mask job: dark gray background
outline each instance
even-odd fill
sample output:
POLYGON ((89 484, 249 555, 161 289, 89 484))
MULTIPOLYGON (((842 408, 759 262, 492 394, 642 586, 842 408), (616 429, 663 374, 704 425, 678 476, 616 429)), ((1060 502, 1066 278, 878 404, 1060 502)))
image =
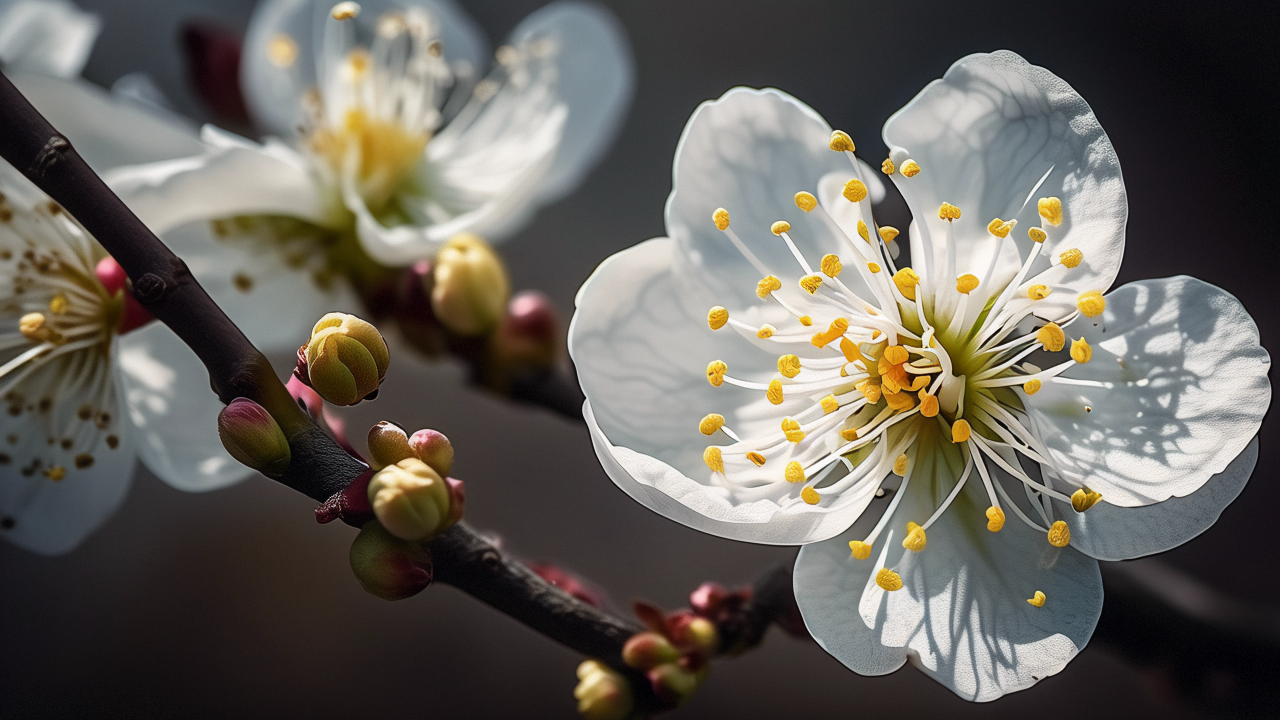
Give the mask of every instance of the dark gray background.
MULTIPOLYGON (((616 4, 637 56, 637 95, 619 143, 576 194, 542 213, 503 249, 516 285, 548 291, 567 321, 578 284, 609 254, 660 233, 674 146, 693 107, 735 85, 780 86, 853 135, 865 158, 880 158, 882 121, 963 54, 1008 47, 1065 78, 1091 103, 1120 155, 1130 199, 1128 254, 1118 282, 1187 272, 1224 287, 1245 301, 1273 352, 1277 345, 1277 101, 1276 4, 1135 3, 700 2, 667 0, 616 4)), ((141 470, 122 511, 72 555, 46 560, 0 545, 0 716, 257 717, 573 717, 574 669, 580 658, 447 587, 393 605, 364 594, 350 574, 346 557, 353 530, 315 524, 308 499, 263 479, 205 495, 178 493, 141 470)), ((602 584, 620 606, 639 596, 672 608, 705 578, 742 584, 773 563, 789 561, 795 550, 752 546, 713 538, 664 520, 624 497, 598 468, 584 427, 460 387, 461 371, 447 363, 431 367, 398 353, 381 399, 347 413, 356 436, 380 418, 444 431, 458 448, 454 474, 468 482, 468 521, 500 532, 511 550, 527 558, 557 560, 602 584)), ((1165 669, 1138 667, 1096 641, 1057 676, 994 704, 968 705, 909 666, 887 678, 854 676, 814 645, 774 632, 760 651, 715 664, 707 684, 676 717, 1032 716, 1081 718, 1198 715, 1176 698, 1178 679, 1165 669)), ((186 92, 177 29, 183 19, 205 18, 242 31, 253 3, 81 0, 107 20, 85 75, 104 86, 130 70, 149 69, 181 111, 199 117, 204 109, 186 92)), ((1164 559, 1245 601, 1273 601, 1280 589, 1272 538, 1276 514, 1276 422, 1262 426, 1262 456, 1252 482, 1214 528, 1164 559)), ((539 2, 463 2, 497 42, 539 2)), ((885 221, 905 228, 900 205, 885 221)), ((1241 690, 1223 680, 1222 703, 1241 690)))

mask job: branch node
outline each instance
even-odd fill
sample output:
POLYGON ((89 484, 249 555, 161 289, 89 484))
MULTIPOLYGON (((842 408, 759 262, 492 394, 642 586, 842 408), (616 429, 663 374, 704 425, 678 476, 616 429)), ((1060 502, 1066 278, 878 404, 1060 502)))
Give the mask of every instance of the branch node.
POLYGON ((133 283, 134 297, 145 305, 158 302, 164 294, 168 288, 165 280, 154 273, 145 273, 133 283))
POLYGON ((43 177, 49 169, 61 161, 67 151, 71 150, 71 144, 66 138, 59 134, 55 134, 48 139, 32 161, 29 167, 30 174, 43 177))
POLYGON ((490 572, 498 572, 502 566, 501 558, 497 551, 493 550, 487 550, 482 555, 480 559, 482 566, 490 572))

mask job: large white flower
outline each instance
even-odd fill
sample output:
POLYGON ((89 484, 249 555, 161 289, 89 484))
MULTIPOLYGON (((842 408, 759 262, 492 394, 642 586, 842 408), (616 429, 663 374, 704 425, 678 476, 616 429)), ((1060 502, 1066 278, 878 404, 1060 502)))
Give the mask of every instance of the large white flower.
POLYGON ((571 350, 588 400, 584 410, 597 452, 610 477, 636 500, 676 521, 725 537, 774 544, 802 544, 794 586, 806 623, 823 647, 858 673, 883 675, 910 661, 963 697, 987 701, 1060 671, 1089 639, 1101 608, 1102 590, 1096 559, 1130 558, 1165 550, 1203 531, 1241 490, 1257 459, 1255 433, 1269 403, 1268 360, 1253 322, 1234 297, 1187 276, 1135 282, 1107 294, 1122 256, 1127 203, 1117 155, 1086 102, 1062 80, 1007 51, 963 58, 887 122, 883 133, 891 155, 882 167, 913 210, 910 244, 914 268, 896 267, 886 242, 898 232, 874 223, 869 196, 876 182, 853 158, 853 143, 802 103, 778 91, 737 89, 695 111, 677 149, 665 238, 650 240, 607 259, 581 289, 570 334, 571 350))
POLYGON ((98 16, 81 10, 74 4, 65 0, 0 0, 0 64, 7 73, 16 70, 41 73, 61 77, 72 77, 78 75, 84 67, 101 26, 98 16))
POLYGON ((136 305, 131 311, 118 268, 76 222, 7 164, 0 162, 0 536, 34 552, 51 555, 69 551, 119 507, 139 459, 160 478, 181 490, 196 491, 222 487, 251 474, 225 452, 216 433, 217 399, 207 390, 207 376, 201 363, 169 329, 158 323, 140 326, 136 305))

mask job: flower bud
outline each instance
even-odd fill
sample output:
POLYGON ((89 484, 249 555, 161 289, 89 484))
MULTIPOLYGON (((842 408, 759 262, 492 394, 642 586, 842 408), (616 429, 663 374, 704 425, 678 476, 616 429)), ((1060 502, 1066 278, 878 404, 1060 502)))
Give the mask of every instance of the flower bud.
POLYGON ((513 296, 507 308, 507 314, 493 340, 495 350, 506 362, 516 366, 543 369, 551 366, 557 357, 561 341, 556 314, 549 298, 537 291, 526 291, 513 296))
POLYGON ((243 398, 236 398, 218 414, 218 432, 224 447, 241 464, 268 475, 279 475, 288 468, 291 458, 291 451, 287 440, 278 424, 266 409, 251 400, 243 398))
POLYGON ((454 456, 454 450, 448 438, 440 432, 429 429, 424 429, 416 431, 407 441, 412 454, 432 468, 442 477, 448 476, 454 456))
POLYGON ((644 670, 652 668, 665 663, 672 663, 679 659, 680 654, 676 647, 665 637, 655 632, 647 631, 638 633, 630 638, 624 646, 622 653, 623 660, 628 666, 644 670))
POLYGON ((123 305, 118 323, 117 330, 121 335, 143 326, 155 319, 154 315, 137 301, 129 290, 127 275, 117 261, 110 256, 105 256, 95 265, 95 275, 109 296, 122 298, 123 305))
POLYGON ((714 654, 718 650, 719 642, 718 632, 714 623, 707 619, 690 613, 678 616, 675 621, 669 623, 672 641, 684 648, 691 648, 708 655, 714 654))
POLYGON ((451 494, 447 483, 427 464, 416 458, 408 458, 377 472, 369 483, 368 496, 376 517, 391 534, 406 540, 426 540, 451 525, 451 494))
POLYGON ((397 600, 411 597, 426 588, 434 578, 431 554, 420 543, 403 540, 394 536, 375 520, 365 524, 353 542, 350 553, 350 564, 357 579, 366 591, 378 597, 388 600, 397 600))
POLYGON ((352 315, 340 313, 328 313, 317 322, 305 350, 306 370, 310 386, 327 401, 336 405, 354 405, 378 389, 385 375, 389 361, 389 351, 381 335, 373 325, 352 315))
POLYGON ((415 456, 413 449, 409 446, 409 437, 403 429, 388 421, 381 421, 371 429, 368 436, 368 447, 372 463, 377 470, 415 456))
POLYGON ((625 677, 597 660, 592 659, 583 662, 576 668, 579 682, 574 691, 574 696, 578 701, 578 712, 587 720, 623 720, 630 716, 633 706, 633 701, 630 686, 625 677))
POLYGON ((647 676, 654 691, 659 700, 670 707, 677 707, 689 699, 696 690, 705 676, 705 665, 701 671, 690 671, 673 662, 659 665, 649 670, 647 676))
POLYGON ((489 246, 478 236, 468 233, 462 233, 450 239, 440 251, 435 259, 431 297, 432 309, 440 322, 451 331, 464 336, 478 336, 487 334, 496 328, 503 319, 510 291, 510 285, 502 262, 489 246))

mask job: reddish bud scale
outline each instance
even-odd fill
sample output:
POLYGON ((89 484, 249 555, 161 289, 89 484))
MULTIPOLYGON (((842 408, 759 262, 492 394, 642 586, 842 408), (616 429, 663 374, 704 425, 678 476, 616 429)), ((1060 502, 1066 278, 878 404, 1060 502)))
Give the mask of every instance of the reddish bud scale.
POLYGON ((359 528, 374 518, 373 508, 368 499, 368 486, 375 472, 370 468, 357 477, 343 490, 336 493, 315 509, 316 521, 321 524, 325 524, 340 519, 349 525, 359 528))
POLYGON ((547 582, 555 586, 583 603, 599 608, 604 606, 603 593, 599 590, 571 572, 552 564, 546 563, 531 563, 528 568, 547 582))

